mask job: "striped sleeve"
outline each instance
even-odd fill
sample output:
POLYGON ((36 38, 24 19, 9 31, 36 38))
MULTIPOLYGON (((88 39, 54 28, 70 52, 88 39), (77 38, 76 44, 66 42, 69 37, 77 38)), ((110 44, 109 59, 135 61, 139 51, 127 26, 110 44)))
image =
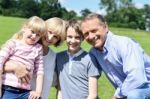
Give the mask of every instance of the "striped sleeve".
POLYGON ((13 40, 8 40, 2 47, 0 51, 0 66, 1 70, 4 64, 7 60, 7 58, 8 60, 10 56, 14 53, 15 45, 15 41, 13 40))
POLYGON ((43 66, 44 68, 43 64, 44 66, 43 59, 43 49, 41 45, 39 48, 38 46, 39 52, 39 53, 35 61, 35 70, 34 70, 36 74, 44 74, 44 70, 43 66))

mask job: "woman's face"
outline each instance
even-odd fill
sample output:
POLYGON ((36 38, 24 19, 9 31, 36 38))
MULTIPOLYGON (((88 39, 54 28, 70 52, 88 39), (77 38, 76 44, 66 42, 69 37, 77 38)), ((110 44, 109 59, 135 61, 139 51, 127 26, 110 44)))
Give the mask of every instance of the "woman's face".
POLYGON ((53 45, 57 43, 60 39, 59 35, 56 33, 52 31, 48 30, 47 35, 46 33, 46 37, 45 35, 42 40, 44 45, 47 46, 53 45))

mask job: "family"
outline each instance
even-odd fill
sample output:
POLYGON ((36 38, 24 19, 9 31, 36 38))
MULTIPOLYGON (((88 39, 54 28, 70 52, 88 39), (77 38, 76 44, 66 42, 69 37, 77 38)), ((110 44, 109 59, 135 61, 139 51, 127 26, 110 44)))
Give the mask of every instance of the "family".
POLYGON ((51 87, 54 86, 56 87, 57 91, 56 99, 98 99, 102 96, 98 96, 98 80, 103 72, 116 90, 112 99, 150 99, 150 57, 146 54, 141 46, 134 40, 128 37, 116 35, 110 31, 108 27, 107 22, 103 16, 97 13, 89 13, 82 21, 76 20, 71 20, 67 21, 57 17, 51 18, 46 20, 46 21, 39 17, 35 16, 31 17, 23 24, 22 28, 9 39, 6 43, 1 46, 0 53, 0 95, 1 99, 48 99, 49 97, 51 87), (59 47, 63 42, 64 40, 67 45, 67 50, 56 53, 52 50, 49 46, 53 45, 59 47), (87 53, 82 47, 81 49, 81 44, 84 39, 93 47, 87 53))

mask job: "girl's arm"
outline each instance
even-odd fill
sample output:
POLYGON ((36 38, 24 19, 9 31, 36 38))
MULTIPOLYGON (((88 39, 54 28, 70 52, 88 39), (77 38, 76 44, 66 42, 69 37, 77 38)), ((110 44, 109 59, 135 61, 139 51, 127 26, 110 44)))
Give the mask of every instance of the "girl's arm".
POLYGON ((89 77, 89 95, 87 99, 97 99, 98 93, 98 89, 97 91, 98 87, 98 84, 97 77, 89 77))
POLYGON ((42 91, 43 79, 44 75, 43 74, 39 74, 37 75, 36 84, 36 90, 35 91, 31 91, 29 97, 29 99, 39 99, 41 95, 42 91))
POLYGON ((42 91, 44 76, 44 70, 43 55, 43 50, 42 46, 39 46, 37 50, 39 50, 39 52, 38 56, 35 60, 35 67, 33 71, 33 75, 36 74, 37 75, 36 80, 36 87, 35 91, 31 91, 29 97, 29 99, 39 99, 41 95, 42 91))

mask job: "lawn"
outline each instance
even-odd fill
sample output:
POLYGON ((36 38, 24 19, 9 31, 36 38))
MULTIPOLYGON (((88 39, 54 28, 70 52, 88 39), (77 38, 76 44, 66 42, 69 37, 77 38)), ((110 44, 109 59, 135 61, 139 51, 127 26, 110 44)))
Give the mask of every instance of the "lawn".
MULTIPOLYGON (((25 19, 12 17, 8 17, 0 16, 0 46, 7 40, 16 32, 19 30, 23 23, 25 19)), ((137 30, 122 28, 110 28, 110 30, 116 34, 120 35, 124 35, 132 38, 138 41, 145 50, 147 54, 148 53, 150 56, 150 32, 148 32, 137 30)), ((103 76, 99 79, 99 83, 98 88, 99 92, 98 93, 101 98, 102 99, 111 99, 112 95, 113 97, 114 89, 108 81, 104 75, 101 75, 103 76)), ((51 48, 55 51, 57 52, 66 49, 66 45, 64 43, 62 47, 56 48, 52 46, 51 48)), ((51 99, 55 99, 55 95, 56 91, 55 88, 52 88, 50 97, 48 98, 51 99)), ((82 47, 87 51, 89 50, 91 46, 89 45, 85 42, 83 42, 82 47)))

